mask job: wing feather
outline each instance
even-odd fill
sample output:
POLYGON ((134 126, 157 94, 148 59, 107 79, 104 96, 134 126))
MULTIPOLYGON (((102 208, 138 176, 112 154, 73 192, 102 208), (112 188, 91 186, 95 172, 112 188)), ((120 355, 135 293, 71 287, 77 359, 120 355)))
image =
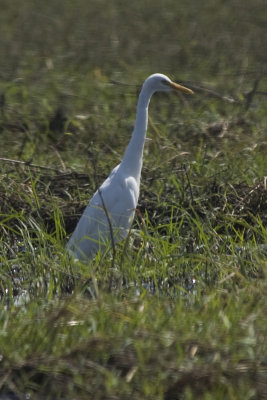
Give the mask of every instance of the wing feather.
POLYGON ((117 172, 118 168, 117 166, 109 176, 95 193, 85 210, 67 246, 74 256, 79 259, 84 259, 93 256, 97 251, 102 249, 111 239, 110 229, 107 217, 103 207, 102 200, 99 191, 101 191, 102 197, 112 225, 113 235, 116 240, 126 236, 131 225, 133 219, 138 198, 138 185, 136 181, 133 177, 129 177, 125 178, 117 172))

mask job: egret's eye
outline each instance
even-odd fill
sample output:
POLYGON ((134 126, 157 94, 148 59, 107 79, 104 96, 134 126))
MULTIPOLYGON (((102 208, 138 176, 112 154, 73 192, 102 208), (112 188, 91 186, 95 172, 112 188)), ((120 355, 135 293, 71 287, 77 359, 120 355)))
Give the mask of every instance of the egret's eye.
POLYGON ((164 80, 160 81, 165 85, 168 85, 169 84, 168 81, 164 80))

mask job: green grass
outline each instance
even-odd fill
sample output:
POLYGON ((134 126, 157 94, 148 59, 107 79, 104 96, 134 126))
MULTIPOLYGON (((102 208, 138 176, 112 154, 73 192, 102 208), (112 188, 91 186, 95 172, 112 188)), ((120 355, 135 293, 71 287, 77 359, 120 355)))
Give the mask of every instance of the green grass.
POLYGON ((257 290, 245 287, 236 293, 229 293, 223 289, 205 295, 198 293, 191 297, 190 303, 181 297, 175 301, 165 298, 145 295, 129 299, 103 294, 96 299, 90 301, 80 294, 66 299, 46 301, 40 299, 28 305, 26 313, 16 309, 1 316, 2 326, 8 326, 13 333, 11 337, 2 335, 2 342, 5 346, 2 362, 6 372, 5 381, 10 388, 19 392, 41 390, 52 398, 75 396, 82 399, 90 397, 103 398, 175 398, 184 394, 185 398, 210 398, 215 393, 217 398, 248 398, 257 397, 265 387, 264 376, 264 353, 266 349, 264 341, 264 330, 259 322, 258 313, 266 308, 263 297, 258 297, 264 287, 257 286, 257 290), (10 360, 10 355, 13 351, 13 346, 20 350, 10 360))
POLYGON ((165 0, 128 2, 103 0, 67 2, 60 0, 44 2, 28 0, 23 3, 2 1, 0 19, 0 161, 0 400, 6 395, 12 399, 153 399, 166 400, 213 399, 254 400, 267 398, 266 299, 267 226, 266 157, 267 144, 266 133, 266 8, 264 0, 250 1, 206 2, 165 0), (138 91, 143 80, 152 72, 162 72, 194 89, 195 96, 155 95, 151 101, 148 139, 145 146, 139 206, 131 232, 126 241, 117 245, 114 260, 111 248, 86 265, 68 260, 65 250, 65 243, 94 191, 121 159, 132 132, 138 91))

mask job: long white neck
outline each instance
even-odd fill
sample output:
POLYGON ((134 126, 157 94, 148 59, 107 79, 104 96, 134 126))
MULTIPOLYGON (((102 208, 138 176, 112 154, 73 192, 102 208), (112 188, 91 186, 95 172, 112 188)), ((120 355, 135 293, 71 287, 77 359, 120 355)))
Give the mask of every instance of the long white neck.
POLYGON ((154 92, 144 85, 140 93, 137 106, 136 119, 134 128, 131 139, 128 145, 126 150, 122 161, 120 165, 121 169, 127 174, 133 176, 139 183, 140 179, 141 171, 142 167, 143 151, 147 128, 148 120, 148 108, 151 97, 154 92))

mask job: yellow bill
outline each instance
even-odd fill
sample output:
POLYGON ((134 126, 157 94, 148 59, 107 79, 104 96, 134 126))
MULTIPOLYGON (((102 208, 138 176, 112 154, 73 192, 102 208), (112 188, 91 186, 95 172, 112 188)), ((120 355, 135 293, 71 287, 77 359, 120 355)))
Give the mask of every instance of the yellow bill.
POLYGON ((194 92, 190 89, 177 83, 170 81, 172 82, 166 82, 166 84, 173 88, 175 90, 183 92, 189 94, 194 94, 194 92))

